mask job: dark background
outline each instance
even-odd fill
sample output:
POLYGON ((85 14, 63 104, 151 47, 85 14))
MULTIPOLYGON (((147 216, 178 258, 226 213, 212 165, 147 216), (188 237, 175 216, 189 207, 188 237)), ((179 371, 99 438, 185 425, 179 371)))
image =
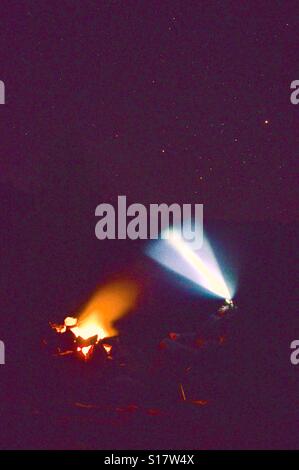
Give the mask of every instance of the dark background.
MULTIPOLYGON (((53 2, 49 4, 30 2, 1 2, 1 78, 6 84, 6 104, 0 108, 1 143, 0 180, 1 204, 1 339, 6 342, 6 365, 1 367, 2 448, 166 448, 298 448, 298 371, 290 362, 290 342, 299 337, 298 312, 295 303, 297 235, 297 197, 296 172, 299 108, 290 103, 290 83, 298 77, 298 2, 291 2, 124 2, 53 2), (220 303, 201 295, 144 257, 144 244, 130 241, 98 241, 94 234, 94 208, 103 201, 116 205, 118 195, 126 194, 129 203, 204 203, 204 225, 223 261, 235 271, 238 287, 236 295, 239 311, 225 358, 214 352, 197 366, 198 391, 208 396, 208 378, 216 374, 219 393, 214 404, 206 408, 183 406, 170 393, 168 405, 159 397, 172 391, 171 378, 160 382, 161 393, 140 375, 139 386, 107 386, 114 402, 136 402, 139 408, 123 423, 116 422, 110 408, 96 417, 77 415, 61 404, 65 389, 79 371, 68 370, 54 392, 39 346, 49 320, 62 320, 66 313, 74 311, 100 282, 117 273, 133 273, 143 284, 143 298, 137 312, 120 323, 120 331, 129 348, 133 343, 139 365, 144 361, 146 370, 158 341, 170 330, 192 331, 196 327, 200 312, 214 312, 220 303), (147 412, 154 407, 162 412, 156 416, 147 412), (117 388, 128 390, 119 400, 117 388)), ((84 379, 77 389, 94 390, 84 379)))

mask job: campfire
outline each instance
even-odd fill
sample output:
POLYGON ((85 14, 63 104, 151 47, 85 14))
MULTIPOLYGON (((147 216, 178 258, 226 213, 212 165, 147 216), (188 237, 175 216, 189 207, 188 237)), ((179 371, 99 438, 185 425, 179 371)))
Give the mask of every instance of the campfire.
POLYGON ((58 348, 58 355, 74 354, 76 353, 85 360, 89 359, 93 354, 96 347, 101 347, 105 353, 107 358, 112 358, 112 346, 107 340, 118 335, 118 331, 115 326, 115 322, 128 313, 135 307, 139 291, 136 283, 128 280, 118 280, 105 285, 96 291, 77 316, 67 316, 62 324, 50 323, 51 327, 59 334, 71 337, 71 348, 58 348))
MULTIPOLYGON (((200 362, 206 350, 210 348, 212 354, 214 349, 226 344, 226 333, 236 308, 233 301, 229 299, 213 314, 203 321, 196 331, 174 332, 169 333, 163 340, 158 343, 158 347, 152 358, 148 355, 145 361, 120 337, 116 326, 116 322, 135 308, 139 297, 139 288, 135 281, 118 280, 109 283, 98 289, 78 313, 72 316, 66 316, 61 324, 51 324, 52 330, 56 333, 52 335, 54 356, 70 356, 71 362, 67 358, 64 363, 68 367, 70 363, 75 366, 76 373, 71 375, 74 383, 82 377, 89 378, 84 382, 91 385, 78 397, 70 398, 81 406, 103 406, 97 398, 100 392, 97 385, 99 376, 106 385, 101 388, 102 397, 109 402, 115 400, 115 394, 111 396, 110 391, 110 383, 117 383, 115 390, 122 391, 118 399, 122 404, 124 399, 123 394, 127 394, 125 403, 130 402, 132 394, 136 393, 139 401, 139 393, 144 393, 145 382, 151 391, 156 388, 153 384, 161 382, 162 391, 157 395, 157 399, 164 395, 174 392, 181 402, 198 406, 204 406, 213 401, 214 391, 208 401, 206 395, 197 397, 197 390, 193 388, 191 377, 194 362, 200 362), (89 362, 89 367, 72 360, 72 356, 84 362, 89 362), (95 374, 95 370, 100 372, 95 374)), ((213 384, 210 390, 216 389, 213 384)), ((55 364, 60 363, 55 358, 55 364)))

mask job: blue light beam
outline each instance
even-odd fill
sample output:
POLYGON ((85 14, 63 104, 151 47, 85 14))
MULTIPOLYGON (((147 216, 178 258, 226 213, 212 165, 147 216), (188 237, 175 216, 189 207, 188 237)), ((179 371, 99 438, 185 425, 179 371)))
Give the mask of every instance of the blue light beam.
POLYGON ((173 229, 167 233, 167 239, 158 241, 151 244, 147 253, 150 257, 169 269, 190 280, 216 296, 224 299, 231 300, 234 294, 234 290, 225 280, 216 259, 212 249, 206 237, 203 237, 203 244, 200 250, 195 251, 192 247, 191 243, 183 239, 179 230, 173 229))

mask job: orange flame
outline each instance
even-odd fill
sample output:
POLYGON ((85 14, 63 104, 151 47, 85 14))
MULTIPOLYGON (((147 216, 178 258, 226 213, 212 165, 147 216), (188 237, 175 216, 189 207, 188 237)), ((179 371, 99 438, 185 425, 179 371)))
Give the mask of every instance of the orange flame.
MULTIPOLYGON (((136 282, 128 280, 118 280, 107 284, 97 290, 79 313, 78 318, 66 317, 64 321, 64 327, 58 332, 64 332, 67 326, 76 337, 81 337, 87 339, 97 335, 97 342, 105 338, 114 336, 118 334, 118 330, 114 326, 116 321, 125 315, 135 307, 139 292, 136 282)), ((86 357, 93 350, 92 345, 76 348, 86 357)), ((111 353, 108 345, 105 349, 107 353, 111 353)))

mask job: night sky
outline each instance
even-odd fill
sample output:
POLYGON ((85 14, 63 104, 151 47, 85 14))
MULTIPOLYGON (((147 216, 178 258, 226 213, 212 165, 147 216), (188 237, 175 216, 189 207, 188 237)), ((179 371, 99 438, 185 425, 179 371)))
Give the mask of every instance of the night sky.
POLYGON ((296 218, 295 190, 295 173, 299 136, 298 129, 299 109, 290 103, 290 83, 297 78, 298 2, 219 2, 83 2, 53 2, 49 4, 30 2, 3 2, 1 8, 1 79, 6 83, 6 105, 1 107, 1 179, 2 193, 16 191, 17 197, 27 200, 41 210, 50 201, 56 208, 64 199, 74 210, 79 200, 88 201, 83 209, 93 215, 96 205, 102 202, 116 203, 117 195, 125 194, 130 202, 150 203, 165 202, 204 203, 205 217, 236 221, 268 220, 278 222, 290 222, 296 218))

